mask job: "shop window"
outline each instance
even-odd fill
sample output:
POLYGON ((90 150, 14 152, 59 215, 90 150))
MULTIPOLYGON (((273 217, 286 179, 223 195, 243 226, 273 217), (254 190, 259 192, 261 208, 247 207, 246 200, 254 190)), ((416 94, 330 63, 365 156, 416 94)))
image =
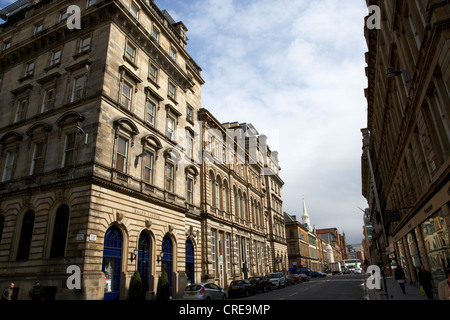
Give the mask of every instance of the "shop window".
POLYGON ((435 282, 435 284, 445 279, 445 271, 446 267, 450 262, 450 252, 449 248, 450 244, 447 224, 443 216, 442 210, 439 210, 438 212, 423 222, 420 226, 430 266, 430 271, 435 282))

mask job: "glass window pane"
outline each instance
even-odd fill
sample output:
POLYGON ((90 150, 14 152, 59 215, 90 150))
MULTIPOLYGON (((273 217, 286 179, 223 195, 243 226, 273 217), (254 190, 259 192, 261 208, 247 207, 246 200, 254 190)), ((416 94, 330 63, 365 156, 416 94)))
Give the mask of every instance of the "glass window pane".
POLYGON ((431 270, 429 270, 431 273, 436 286, 439 282, 445 279, 445 270, 446 264, 450 259, 450 241, 448 231, 448 227, 443 216, 442 210, 439 211, 421 224, 421 230, 427 254, 429 259, 431 270))

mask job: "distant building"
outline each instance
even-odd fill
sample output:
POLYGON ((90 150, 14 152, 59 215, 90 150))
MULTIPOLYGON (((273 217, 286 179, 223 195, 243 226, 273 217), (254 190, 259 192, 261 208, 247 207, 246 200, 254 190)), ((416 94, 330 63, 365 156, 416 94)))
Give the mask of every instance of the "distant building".
POLYGON ((288 258, 289 268, 301 266, 310 266, 309 262, 311 258, 310 255, 309 242, 308 229, 301 223, 297 220, 295 215, 290 215, 284 211, 285 226, 286 230, 286 237, 288 254, 288 258))
MULTIPOLYGON (((316 231, 311 225, 309 216, 306 209, 305 200, 302 200, 303 209, 302 216, 301 215, 302 222, 298 221, 295 215, 290 215, 284 211, 284 218, 286 230, 287 247, 288 251, 289 263, 290 268, 298 266, 308 267, 313 270, 318 270, 322 271, 326 269, 327 264, 330 263, 330 246, 328 246, 326 241, 322 239, 316 231)), ((333 260, 335 255, 335 251, 333 248, 332 252, 333 260)))
POLYGON ((330 244, 333 249, 334 257, 335 262, 347 259, 347 248, 346 248, 344 236, 340 235, 337 228, 327 228, 325 229, 316 229, 317 235, 328 244, 330 244))

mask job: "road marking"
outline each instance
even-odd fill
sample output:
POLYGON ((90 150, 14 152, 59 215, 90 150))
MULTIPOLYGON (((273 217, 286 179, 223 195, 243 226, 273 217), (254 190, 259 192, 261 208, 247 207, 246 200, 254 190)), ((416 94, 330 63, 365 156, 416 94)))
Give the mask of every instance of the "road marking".
POLYGON ((290 296, 290 297, 298 294, 298 292, 296 292, 294 293, 288 296, 290 296))

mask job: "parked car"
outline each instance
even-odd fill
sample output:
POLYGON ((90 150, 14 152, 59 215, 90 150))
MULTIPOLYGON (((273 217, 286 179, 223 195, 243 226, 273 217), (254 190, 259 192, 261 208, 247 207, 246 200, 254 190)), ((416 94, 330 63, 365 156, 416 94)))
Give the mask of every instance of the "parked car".
POLYGON ((286 285, 288 286, 290 285, 294 285, 295 283, 295 282, 292 275, 290 274, 289 274, 285 276, 286 285))
POLYGON ((324 277, 327 275, 319 271, 312 271, 309 276, 312 278, 317 278, 324 277))
POLYGON ((359 268, 355 269, 354 273, 357 274, 361 274, 362 272, 363 271, 359 268))
POLYGON ((257 276, 249 278, 250 283, 256 288, 256 291, 260 291, 265 292, 272 289, 272 285, 269 279, 265 277, 261 276, 257 276))
POLYGON ((302 273, 298 275, 300 276, 299 277, 301 278, 302 282, 306 282, 309 281, 309 276, 303 273, 302 273))
POLYGON ((269 280, 273 286, 270 287, 275 288, 273 287, 278 288, 285 287, 286 285, 285 278, 281 272, 276 272, 268 275, 269 280))
POLYGON ((302 281, 301 277, 297 274, 292 274, 292 279, 293 277, 294 282, 298 284, 302 282, 302 281))
POLYGON ((214 283, 202 283, 198 284, 191 284, 186 287, 182 298, 188 300, 223 300, 227 298, 227 295, 225 291, 214 283))
POLYGON ((237 296, 243 296, 241 295, 247 296, 256 294, 256 288, 251 284, 249 280, 245 279, 246 280, 236 280, 231 282, 228 291, 228 296, 229 298, 237 296))
POLYGON ((307 274, 305 275, 310 276, 310 274, 312 271, 310 268, 306 267, 301 267, 299 272, 303 274, 307 274))

